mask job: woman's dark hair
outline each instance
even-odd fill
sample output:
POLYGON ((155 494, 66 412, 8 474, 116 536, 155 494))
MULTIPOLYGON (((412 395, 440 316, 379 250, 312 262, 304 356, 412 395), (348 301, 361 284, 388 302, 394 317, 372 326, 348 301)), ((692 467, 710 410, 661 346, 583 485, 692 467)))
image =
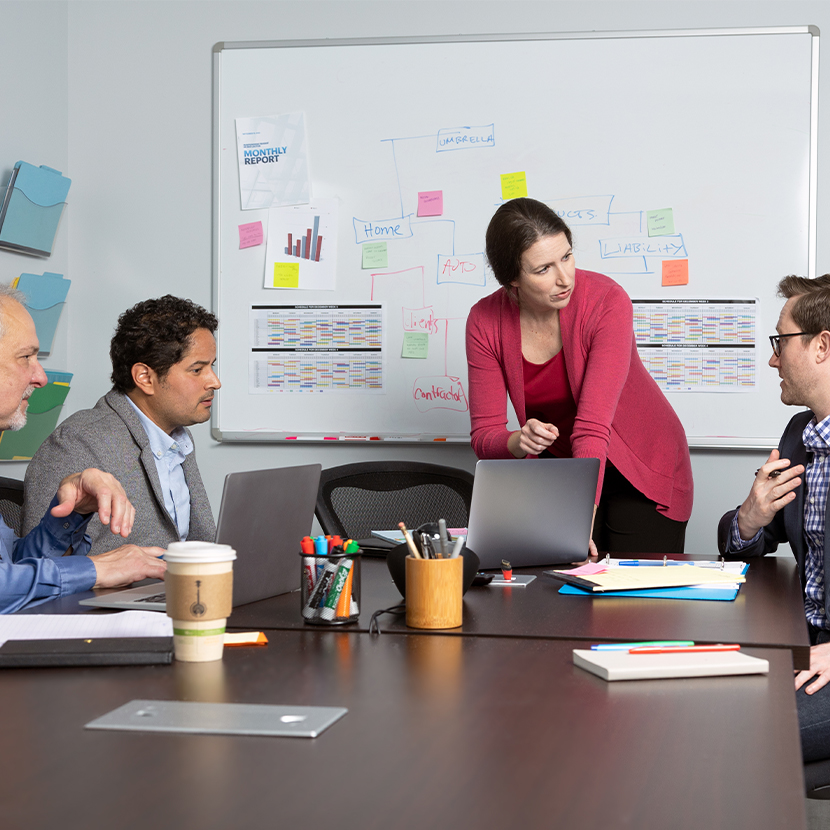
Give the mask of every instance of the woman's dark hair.
POLYGON ((135 387, 131 371, 134 364, 143 363, 153 369, 160 378, 164 377, 172 366, 181 360, 189 347, 191 335, 198 329, 206 329, 214 334, 218 326, 217 318, 200 306, 188 300, 168 295, 160 298, 143 301, 122 313, 111 341, 110 354, 113 368, 111 378, 115 389, 125 395, 135 387))
POLYGON ((500 206, 490 221, 486 234, 486 256, 495 277, 502 286, 508 287, 521 275, 522 255, 540 238, 565 233, 569 246, 573 244, 571 231, 565 222, 546 204, 530 198, 518 198, 507 202, 500 206))

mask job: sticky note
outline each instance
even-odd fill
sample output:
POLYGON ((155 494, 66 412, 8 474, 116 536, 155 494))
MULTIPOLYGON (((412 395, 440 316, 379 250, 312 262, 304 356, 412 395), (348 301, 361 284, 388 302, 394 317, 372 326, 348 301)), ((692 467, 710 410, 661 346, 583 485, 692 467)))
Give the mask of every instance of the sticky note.
POLYGON ((288 263, 282 262, 275 262, 274 267, 273 288, 299 288, 299 262, 292 262, 288 263))
POLYGON ((239 225, 240 249, 261 245, 263 242, 263 230, 261 220, 255 222, 239 225))
POLYGON ((362 269, 379 268, 386 268, 388 264, 387 242, 377 242, 375 243, 367 243, 363 245, 362 254, 362 269))
POLYGON ((677 260, 664 260, 662 263, 662 286, 687 285, 689 281, 688 272, 688 259, 679 259, 677 260))
POLYGON ((402 358, 419 359, 425 359, 428 357, 429 337, 428 333, 414 332, 405 332, 404 335, 402 351, 402 358))
POLYGON ((501 179, 502 199, 507 200, 523 197, 527 197, 527 193, 526 172, 516 172, 501 175, 501 179))
POLYGON ((675 233, 672 208, 657 210, 647 212, 647 228, 649 237, 673 234, 675 233))
POLYGON ((419 217, 426 216, 439 216, 443 214, 443 192, 439 190, 437 191, 431 191, 419 192, 418 197, 418 207, 417 214, 419 217))

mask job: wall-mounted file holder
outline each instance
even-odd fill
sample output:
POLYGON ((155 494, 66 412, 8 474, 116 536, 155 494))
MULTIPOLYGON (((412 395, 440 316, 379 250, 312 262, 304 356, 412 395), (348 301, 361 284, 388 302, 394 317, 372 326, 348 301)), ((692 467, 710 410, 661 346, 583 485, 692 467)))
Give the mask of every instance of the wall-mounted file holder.
POLYGON ((41 275, 24 273, 11 284, 25 295, 24 305, 34 320, 39 344, 39 353, 48 354, 51 350, 57 325, 72 281, 64 278, 61 274, 46 272, 41 275))
POLYGON ((58 171, 43 165, 39 167, 20 161, 15 164, 0 209, 0 248, 11 250, 36 256, 49 257, 51 253, 57 229, 71 182, 58 171))
POLYGON ((27 412, 27 422, 23 429, 16 431, 5 430, 0 435, 0 460, 27 460, 31 458, 43 442, 56 427, 62 406, 69 392, 72 372, 46 371, 47 383, 43 388, 35 389, 29 400, 27 412))

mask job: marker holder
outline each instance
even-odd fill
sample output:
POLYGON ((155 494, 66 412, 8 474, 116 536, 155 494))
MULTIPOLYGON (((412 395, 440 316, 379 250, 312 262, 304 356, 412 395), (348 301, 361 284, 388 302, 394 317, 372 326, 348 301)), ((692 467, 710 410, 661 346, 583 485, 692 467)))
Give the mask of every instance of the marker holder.
POLYGON ((300 553, 301 563, 301 613, 306 624, 325 626, 344 625, 358 621, 360 610, 361 578, 361 550, 347 555, 342 553, 320 556, 300 553))
POLYGON ((405 561, 406 583, 406 625, 413 628, 424 629, 448 629, 460 627, 462 623, 462 604, 464 559, 460 557, 445 559, 418 559, 408 555, 405 561))

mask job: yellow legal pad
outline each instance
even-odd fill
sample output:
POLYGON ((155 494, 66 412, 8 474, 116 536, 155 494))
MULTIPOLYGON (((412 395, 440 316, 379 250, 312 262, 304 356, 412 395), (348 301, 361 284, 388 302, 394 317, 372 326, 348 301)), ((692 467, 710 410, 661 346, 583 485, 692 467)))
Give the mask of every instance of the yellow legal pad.
POLYGON ((716 569, 698 567, 691 565, 658 566, 633 566, 611 567, 602 573, 573 576, 566 570, 555 570, 547 572, 567 582, 583 589, 596 592, 613 591, 628 591, 689 586, 707 584, 735 584, 745 582, 745 576, 716 569))

